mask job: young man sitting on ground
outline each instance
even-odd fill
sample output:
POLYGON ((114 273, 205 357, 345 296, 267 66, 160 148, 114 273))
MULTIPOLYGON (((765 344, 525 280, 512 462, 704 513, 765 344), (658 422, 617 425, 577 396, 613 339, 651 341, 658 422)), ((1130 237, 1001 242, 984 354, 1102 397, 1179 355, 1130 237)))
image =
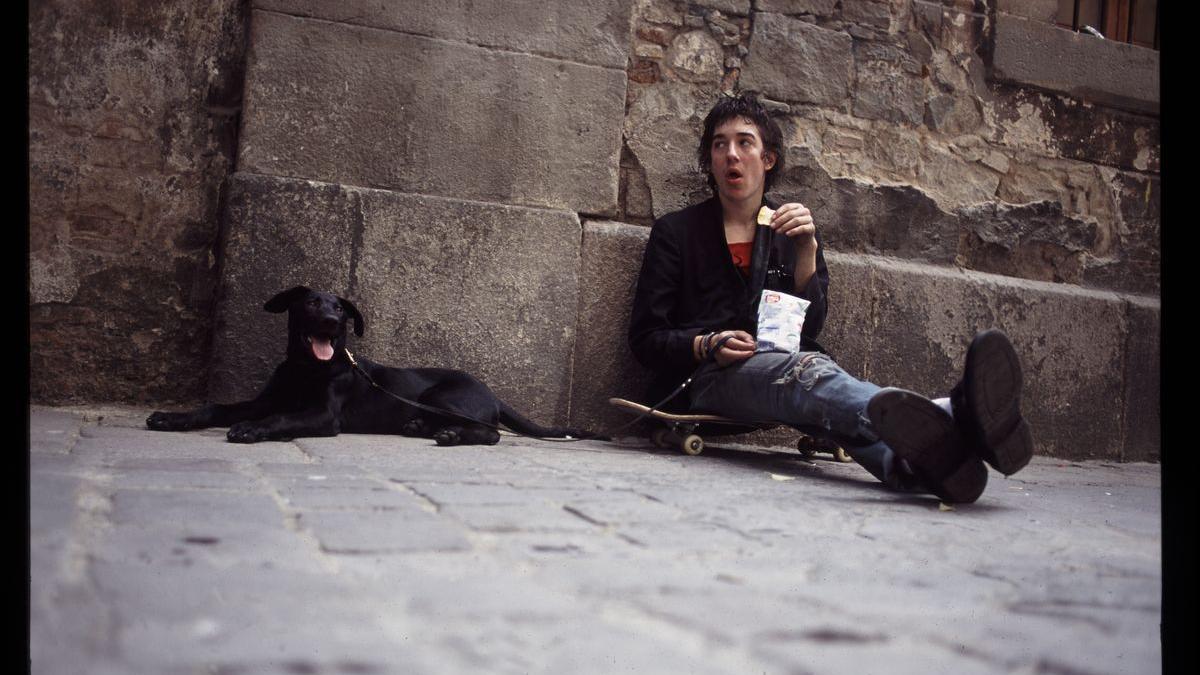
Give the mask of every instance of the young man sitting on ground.
POLYGON ((853 459, 884 483, 899 490, 927 490, 947 502, 974 502, 988 482, 985 462, 1007 476, 1029 462, 1034 442, 1019 405, 1022 376, 1017 356, 1006 335, 995 329, 977 334, 968 348, 963 376, 948 397, 934 401, 904 389, 886 388, 854 378, 836 364, 815 339, 825 324, 829 278, 813 214, 800 203, 777 204, 763 197, 784 165, 781 130, 752 95, 721 98, 707 115, 697 155, 715 196, 659 219, 653 225, 639 275, 628 340, 638 361, 656 373, 650 404, 656 403, 694 372, 693 384, 671 403, 670 410, 719 414, 733 419, 775 422, 839 443, 853 459), (758 303, 764 288, 808 300, 798 351, 756 350, 758 303), (765 225, 756 222, 763 205, 775 209, 765 225))

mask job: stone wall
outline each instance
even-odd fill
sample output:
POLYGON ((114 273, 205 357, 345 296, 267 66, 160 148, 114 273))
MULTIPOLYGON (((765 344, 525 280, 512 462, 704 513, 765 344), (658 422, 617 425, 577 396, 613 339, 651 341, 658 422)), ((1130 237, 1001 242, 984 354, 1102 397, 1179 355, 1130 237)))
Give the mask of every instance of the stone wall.
POLYGON ((30 331, 31 399, 39 402, 118 401, 150 403, 196 400, 204 395, 213 290, 217 277, 214 247, 218 234, 221 189, 234 158, 244 59, 245 4, 239 0, 191 0, 173 3, 46 0, 29 4, 29 133, 30 331))
POLYGON ((366 357, 398 366, 456 367, 476 373, 506 400, 537 421, 561 424, 569 414, 582 232, 580 214, 611 215, 617 213, 620 142, 630 24, 630 0, 576 4, 447 2, 442 4, 351 2, 333 3, 298 0, 254 0, 251 15, 244 118, 227 217, 229 231, 220 249, 225 265, 219 287, 210 396, 219 401, 248 396, 260 388, 283 353, 283 318, 261 311, 263 301, 282 288, 301 283, 345 294, 365 313, 366 335, 351 346, 366 357))
MULTIPOLYGON (((812 206, 831 249, 893 255, 1026 278, 1153 295, 1159 290, 1159 122, 1156 114, 1137 113, 1046 89, 1012 83, 993 71, 996 22, 1011 17, 986 0, 695 0, 636 0, 622 171, 622 220, 645 223, 708 192, 695 166, 695 141, 704 114, 720 90, 756 90, 770 102, 786 132, 790 170, 776 192, 812 206)), ((1149 50, 1125 46, 1146 61, 1149 50)), ((1022 3, 1009 1, 1004 10, 1024 10, 1022 3)))
MULTIPOLYGON (((1048 25, 1055 9, 1035 0, 635 0, 618 221, 642 224, 709 194, 694 155, 703 117, 720 91, 758 91, 784 128, 789 156, 775 196, 810 206, 830 252, 832 313, 823 339, 852 373, 936 395, 953 385, 970 333, 993 325, 1005 328, 1019 348, 1028 379, 1026 407, 1039 440, 1038 452, 1062 456, 1138 459, 1158 456, 1159 142, 1157 52, 1081 38, 1048 25), (1060 74, 1053 60, 1038 61, 1039 52, 1062 60, 1060 74)), ((584 297, 580 333, 623 320, 584 297)), ((604 251, 634 244, 609 224, 584 231, 604 251)), ((589 382, 580 382, 573 402, 601 396, 589 382)), ((605 349, 581 345, 582 359, 595 361, 605 349)), ((613 284, 625 290, 635 270, 625 270, 613 284)), ((623 371, 611 386, 637 381, 623 371)), ((595 420, 581 410, 579 422, 595 420)))
POLYGON ((636 396, 646 378, 623 342, 634 275, 653 218, 709 195, 694 155, 702 117, 721 91, 758 90, 783 126, 789 155, 776 196, 810 205, 829 251, 834 304, 823 340, 850 370, 880 382, 937 393, 951 384, 971 332, 997 324, 1012 334, 1030 375, 1029 400, 1042 454, 1138 459, 1158 456, 1159 133, 1156 52, 1084 40, 1048 27, 1048 0, 609 0, 591 3, 473 2, 230 0, 220 3, 159 5, 45 2, 31 7, 31 279, 35 400, 225 401, 253 393, 282 354, 283 319, 260 311, 263 301, 282 287, 305 282, 355 299, 368 318, 361 353, 395 365, 448 365, 470 369, 538 421, 602 426, 622 420, 603 401, 610 395, 636 396), (1041 49, 1064 56, 1073 72, 1098 53, 1083 85, 1021 55, 1041 49))

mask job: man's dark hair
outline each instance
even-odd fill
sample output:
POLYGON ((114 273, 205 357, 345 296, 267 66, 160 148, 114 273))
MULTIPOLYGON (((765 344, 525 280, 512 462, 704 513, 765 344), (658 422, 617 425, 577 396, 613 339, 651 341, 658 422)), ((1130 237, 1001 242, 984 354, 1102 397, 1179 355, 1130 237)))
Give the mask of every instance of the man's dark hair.
POLYGON ((711 172, 711 147, 716 128, 731 119, 744 118, 754 124, 758 129, 765 152, 772 152, 775 157, 775 164, 766 174, 764 180, 764 192, 769 191, 776 177, 784 168, 784 158, 782 132, 753 92, 744 92, 735 96, 722 95, 709 112, 704 121, 704 127, 698 150, 699 167, 707 176, 707 181, 711 189, 716 193, 716 183, 711 172))

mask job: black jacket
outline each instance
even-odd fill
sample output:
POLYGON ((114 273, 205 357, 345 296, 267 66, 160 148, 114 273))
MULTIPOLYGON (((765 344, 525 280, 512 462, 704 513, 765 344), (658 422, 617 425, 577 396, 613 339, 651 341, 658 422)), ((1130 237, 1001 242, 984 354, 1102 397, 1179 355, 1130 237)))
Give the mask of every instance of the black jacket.
MULTIPOLYGON (((690 375, 698 365, 693 356, 693 337, 711 331, 740 329, 756 335, 757 305, 763 288, 782 291, 810 301, 802 332, 802 349, 824 351, 815 340, 823 326, 827 311, 828 274, 819 237, 816 257, 817 271, 804 289, 796 289, 794 276, 795 248, 793 241, 759 225, 755 238, 749 281, 734 266, 725 237, 720 201, 715 197, 695 205, 663 216, 652 227, 638 279, 628 338, 636 360, 656 373, 648 404, 657 403, 690 375)), ((686 397, 682 396, 665 407, 669 410, 686 410, 686 397)), ((778 205, 764 199, 764 203, 774 208, 778 205)))

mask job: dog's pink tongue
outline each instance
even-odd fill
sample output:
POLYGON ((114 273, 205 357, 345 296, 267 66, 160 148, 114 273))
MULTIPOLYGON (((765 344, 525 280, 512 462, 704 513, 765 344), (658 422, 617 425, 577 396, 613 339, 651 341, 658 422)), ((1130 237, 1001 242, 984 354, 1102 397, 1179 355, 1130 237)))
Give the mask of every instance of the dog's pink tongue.
POLYGON ((315 357, 320 360, 329 360, 333 358, 334 350, 331 341, 316 337, 311 338, 312 349, 315 357))

